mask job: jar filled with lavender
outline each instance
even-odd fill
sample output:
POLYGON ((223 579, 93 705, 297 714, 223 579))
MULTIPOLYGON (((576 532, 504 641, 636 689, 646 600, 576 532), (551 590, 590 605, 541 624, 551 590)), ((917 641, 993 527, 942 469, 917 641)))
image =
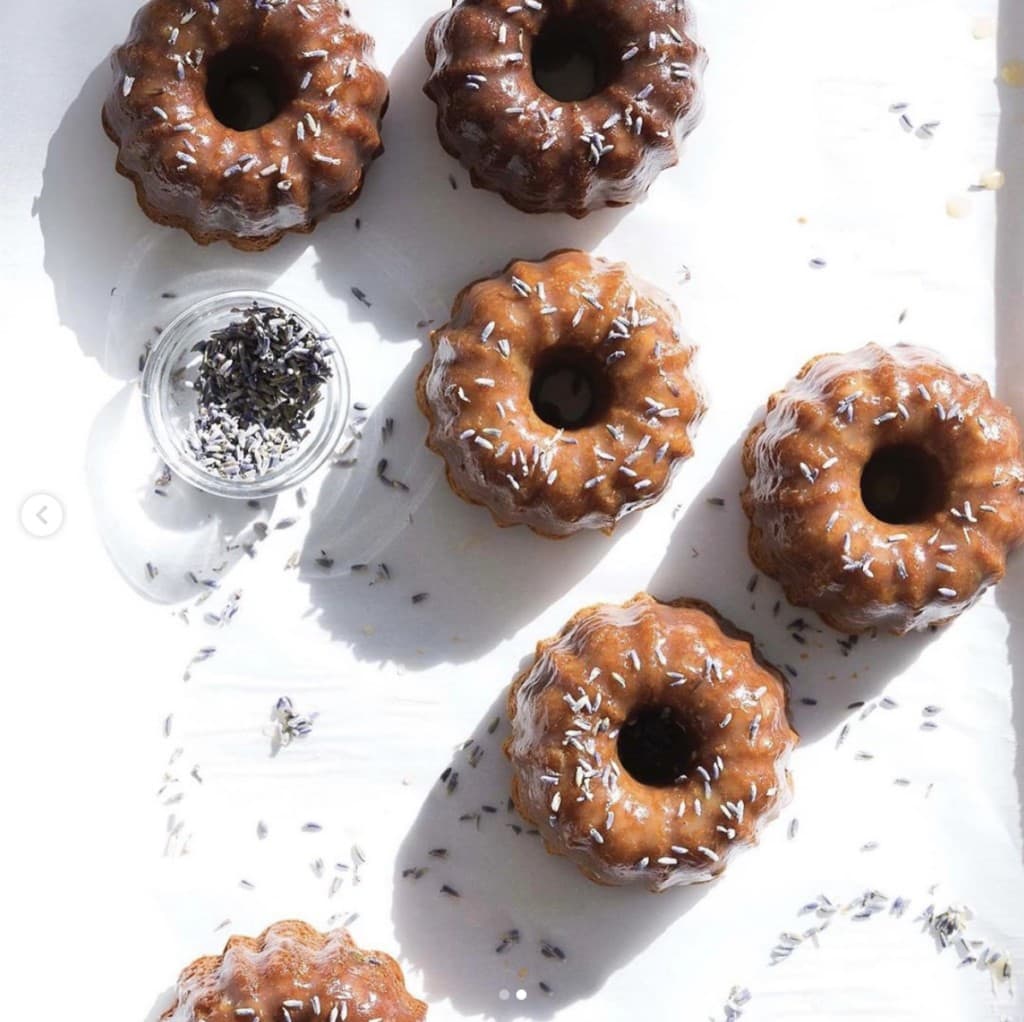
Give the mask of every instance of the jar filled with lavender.
POLYGON ((279 296, 260 292, 228 292, 201 301, 176 318, 165 330, 145 366, 142 389, 146 419, 159 453, 174 473, 203 490, 224 497, 251 499, 275 494, 303 482, 324 463, 338 445, 348 416, 349 392, 345 363, 336 341, 318 320, 279 296))

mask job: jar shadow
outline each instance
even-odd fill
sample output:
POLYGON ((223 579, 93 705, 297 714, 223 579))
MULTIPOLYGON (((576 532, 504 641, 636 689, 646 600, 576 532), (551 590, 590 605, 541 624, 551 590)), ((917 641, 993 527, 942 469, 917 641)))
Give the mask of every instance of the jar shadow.
POLYGON ((246 548, 257 541, 258 523, 267 523, 276 503, 271 497, 251 504, 211 496, 166 473, 142 425, 141 399, 136 384, 126 384, 97 415, 87 438, 85 475, 96 524, 109 556, 120 574, 138 593, 155 602, 170 604, 206 596, 225 582, 233 566, 246 555, 246 548))
MULTIPOLYGON (((931 638, 930 634, 845 636, 824 624, 813 611, 789 605, 779 585, 756 569, 747 552, 748 523, 739 498, 747 483, 741 460, 746 428, 721 461, 712 478, 692 501, 675 528, 665 556, 647 588, 657 599, 670 600, 683 596, 698 597, 711 603, 737 626, 751 633, 767 660, 784 671, 790 683, 790 717, 803 742, 817 741, 844 721, 855 720, 866 704, 882 694, 887 684, 915 661, 931 638)), ((749 427, 761 419, 761 411, 750 420, 749 427)))
MULTIPOLYGON (((222 244, 200 248, 184 232, 154 225, 139 209, 131 184, 115 171, 116 150, 100 126, 100 110, 112 80, 106 57, 89 75, 49 141, 40 194, 32 205, 44 242, 44 269, 52 281, 59 319, 76 337, 81 352, 117 381, 137 381, 148 349, 158 340, 161 330, 191 299, 193 286, 205 295, 242 282, 267 284, 286 272, 307 246, 305 239, 288 238, 269 252, 243 255, 222 244)), ((241 502, 217 500, 175 479, 160 486, 165 467, 156 459, 145 430, 135 382, 131 382, 99 411, 90 427, 86 447, 86 473, 90 496, 102 541, 117 570, 142 595, 157 602, 172 603, 202 595, 209 585, 223 580, 243 552, 233 542, 272 511, 274 500, 264 500, 257 510, 241 502)))
POLYGON ((427 998, 433 1002, 447 999, 458 1013, 490 1019, 549 1019, 574 1002, 592 996, 613 975, 716 887, 714 883, 655 894, 639 888, 598 888, 566 860, 547 853, 533 828, 518 815, 508 799, 511 771, 501 747, 509 732, 505 709, 507 693, 504 689, 463 747, 446 766, 401 845, 396 860, 393 924, 403 959, 421 977, 427 998))

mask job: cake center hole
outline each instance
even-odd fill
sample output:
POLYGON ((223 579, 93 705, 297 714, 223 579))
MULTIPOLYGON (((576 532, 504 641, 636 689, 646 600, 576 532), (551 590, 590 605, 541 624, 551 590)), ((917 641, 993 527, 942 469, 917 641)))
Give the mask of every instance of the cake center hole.
POLYGON ((945 479, 938 459, 922 448, 911 445, 894 445, 879 449, 865 465, 861 479, 861 495, 865 507, 875 518, 890 524, 914 524, 928 519, 944 506, 946 495, 945 479))
POLYGON ((613 64, 604 41, 599 33, 581 17, 575 18, 550 18, 545 24, 533 44, 531 59, 534 79, 539 88, 554 99, 561 102, 573 102, 585 100, 604 90, 610 82, 613 64))
POLYGON ((545 422, 560 429, 575 430, 591 425, 601 418, 609 403, 609 384, 601 362, 588 353, 577 349, 560 349, 556 348, 544 354, 534 368, 530 392, 530 399, 536 414, 545 422))
POLYGON ((245 131, 257 128, 275 119, 291 98, 286 78, 277 59, 263 50, 251 47, 237 46, 223 51, 208 60, 206 97, 212 113, 222 125, 236 131, 245 131))
POLYGON ((625 771, 641 784, 653 787, 669 787, 694 766, 695 754, 692 738, 680 724, 670 708, 645 708, 622 727, 618 739, 618 757, 625 771))

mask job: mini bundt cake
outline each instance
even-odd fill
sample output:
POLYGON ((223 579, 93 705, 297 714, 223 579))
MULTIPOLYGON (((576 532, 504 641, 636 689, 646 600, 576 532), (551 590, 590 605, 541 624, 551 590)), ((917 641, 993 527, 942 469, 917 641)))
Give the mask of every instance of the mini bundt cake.
POLYGON ((513 682, 508 702, 513 731, 505 747, 513 768, 512 797, 520 813, 539 829, 549 852, 568 856, 591 880, 610 885, 642 883, 654 891, 713 879, 741 848, 754 844, 764 823, 775 817, 790 797, 789 754, 798 740, 787 719, 787 686, 781 674, 762 660, 750 639, 705 604, 687 599, 665 605, 642 593, 623 606, 601 605, 578 612, 555 638, 539 644, 534 662, 513 682))
POLYGON ((686 0, 550 0, 510 4, 505 0, 457 0, 428 33, 426 49, 432 72, 424 90, 437 106, 437 129, 442 146, 469 169, 473 185, 498 192, 511 204, 527 212, 563 211, 579 218, 600 207, 627 205, 643 197, 661 171, 678 163, 681 143, 697 124, 702 108, 701 77, 707 60, 704 51, 693 38, 692 15, 686 0))
POLYGON ((426 1005, 408 994, 400 966, 382 952, 360 950, 344 929, 323 934, 302 921, 284 921, 273 924, 256 938, 233 936, 228 941, 222 955, 201 957, 185 968, 178 979, 175 1001, 161 1017, 164 1022, 391 1022, 419 1022, 426 1016, 426 1005))
POLYGON ((538 263, 515 261, 502 274, 470 284, 455 300, 451 322, 433 332, 433 358, 420 375, 419 404, 430 421, 427 444, 446 460, 449 484, 463 499, 486 506, 500 525, 526 524, 538 534, 561 538, 582 529, 611 529, 622 516, 656 502, 668 485, 675 467, 692 454, 692 437, 705 406, 691 370, 694 348, 683 336, 674 306, 662 293, 634 279, 623 264, 610 264, 579 251, 562 251, 538 263))
POLYGON ((1024 540, 1024 457, 1019 426, 1008 408, 993 397, 982 378, 957 372, 928 349, 904 345, 887 349, 871 344, 847 354, 826 354, 810 361, 786 388, 769 399, 766 416, 747 437, 743 459, 749 482, 742 499, 750 524, 749 549, 756 566, 780 582, 790 602, 815 609, 830 626, 850 634, 878 628, 898 634, 946 622, 958 615, 1004 575, 1007 554, 1024 540))
POLYGON ((324 215, 348 207, 360 193, 368 164, 382 152, 380 125, 388 101, 387 81, 372 63, 373 40, 352 24, 346 2, 335 0, 150 0, 136 14, 127 41, 112 53, 113 88, 103 108, 104 129, 118 147, 117 170, 134 182, 140 206, 154 222, 184 228, 201 245, 224 239, 239 249, 264 249, 275 243, 288 231, 309 232, 324 215))

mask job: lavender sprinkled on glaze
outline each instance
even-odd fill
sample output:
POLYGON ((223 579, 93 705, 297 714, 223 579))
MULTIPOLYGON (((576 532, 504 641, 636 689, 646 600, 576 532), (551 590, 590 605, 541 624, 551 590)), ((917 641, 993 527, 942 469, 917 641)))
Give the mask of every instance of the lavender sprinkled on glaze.
POLYGON ((928 350, 899 344, 889 350, 871 344, 847 355, 826 355, 812 361, 786 389, 772 398, 765 420, 752 431, 744 448, 744 465, 749 481, 743 500, 751 525, 750 548, 756 566, 781 582, 791 603, 816 609, 831 626, 854 634, 880 628, 899 633, 932 627, 957 615, 1004 573, 1005 555, 1024 540, 1024 502, 1003 499, 1024 482, 1024 455, 1019 428, 1008 408, 993 398, 980 378, 956 372, 928 350), (834 408, 834 416, 804 415, 805 408, 834 408), (808 426, 794 432, 788 423, 807 421, 808 426), (816 464, 822 450, 829 456, 816 464), (796 479, 806 492, 798 495, 796 479))
POLYGON ((384 952, 359 949, 345 928, 358 914, 336 913, 328 923, 342 922, 339 928, 323 933, 305 923, 292 920, 275 923, 256 938, 232 936, 223 954, 199 959, 183 970, 177 985, 174 1003, 162 1017, 169 1022, 185 1022, 199 1017, 222 1020, 230 1018, 262 1022, 346 1022, 356 1016, 369 1022, 422 1022, 427 1006, 409 995, 400 966, 384 952))
POLYGON ((579 217, 600 206, 634 201, 646 192, 656 175, 678 159, 677 146, 696 124, 701 111, 701 78, 707 57, 693 38, 688 4, 679 0, 656 26, 644 6, 617 9, 613 20, 600 7, 589 13, 586 27, 604 35, 617 67, 614 91, 598 79, 594 96, 562 94, 565 87, 546 79, 547 28, 558 13, 539 0, 508 4, 503 0, 484 0, 480 3, 458 3, 428 31, 427 58, 433 69, 425 90, 438 107, 438 130, 445 148, 472 170, 474 182, 497 191, 511 203, 529 211, 562 210, 579 217), (465 127, 467 121, 491 124, 489 144, 484 148, 465 127), (522 173, 511 169, 525 162, 532 167, 531 180, 543 179, 545 188, 522 189, 522 173), (588 99, 570 120, 562 100, 588 99), (609 153, 616 153, 616 168, 606 169, 609 153), (632 169, 623 174, 622 162, 632 169))
POLYGON ((586 528, 610 529, 621 516, 649 505, 661 495, 677 464, 693 450, 691 436, 703 412, 703 402, 689 374, 693 350, 682 338, 674 310, 663 296, 633 281, 625 267, 609 265, 580 252, 562 252, 540 263, 513 262, 502 275, 470 285, 456 301, 452 322, 433 333, 434 360, 420 378, 419 403, 432 422, 428 444, 449 462, 449 480, 460 496, 488 507, 501 524, 524 523, 544 535, 561 536, 586 528), (646 366, 636 397, 620 392, 619 372, 634 374, 633 364, 646 366), (609 347, 622 343, 621 354, 609 359, 609 347), (637 403, 642 404, 643 421, 636 421, 637 403), (629 431, 618 424, 621 420, 633 423, 629 431))
POLYGON ((568 855, 589 876, 607 883, 641 882, 655 890, 716 876, 736 850, 750 844, 763 821, 774 817, 788 796, 786 753, 794 737, 784 718, 781 677, 758 660, 744 637, 703 605, 685 601, 666 606, 641 595, 624 607, 596 607, 579 613, 556 638, 540 645, 536 661, 514 684, 510 702, 514 733, 505 747, 515 770, 513 797, 519 810, 540 829, 550 850, 568 855), (747 750, 743 769, 730 764, 729 750, 733 741, 747 750), (709 714, 707 726, 686 724, 696 712, 709 714), (620 859, 624 847, 644 849, 644 855, 620 859), (695 733, 707 733, 707 744, 689 745, 695 733), (748 741, 748 725, 756 715, 755 738, 748 741), (562 710, 551 709, 557 691, 562 710), (643 811, 650 801, 658 811, 643 811), (622 653, 623 643, 637 641, 622 653))
POLYGON ((359 194, 367 167, 382 151, 379 129, 387 99, 387 81, 372 63, 372 39, 353 25, 347 8, 338 4, 298 4, 288 0, 254 0, 234 5, 229 27, 219 18, 219 4, 206 0, 183 11, 177 0, 148 0, 134 22, 130 37, 112 56, 116 84, 103 109, 104 128, 119 147, 118 168, 134 180, 143 210, 155 220, 184 228, 200 243, 223 239, 241 250, 265 249, 289 231, 309 231, 327 214, 350 205, 359 194), (274 19, 264 41, 269 57, 285 66, 302 65, 294 97, 278 95, 271 70, 260 60, 252 67, 255 101, 242 103, 226 84, 232 77, 231 57, 264 29, 266 18, 274 19), (252 185, 250 177, 262 181, 258 158, 237 160, 238 140, 257 131, 267 152, 292 148, 292 139, 300 144, 291 178, 282 159, 279 174, 267 172, 267 184, 252 185), (339 62, 346 63, 345 80, 354 84, 335 98, 330 69, 339 62), (174 136, 186 132, 196 141, 184 154, 174 151, 174 136), (168 127, 163 131, 140 131, 138 121, 155 117, 168 127), (316 138, 319 148, 312 154, 302 144, 316 138), (177 111, 181 122, 170 126, 169 111, 177 111), (181 183, 166 181, 170 168, 181 183))

